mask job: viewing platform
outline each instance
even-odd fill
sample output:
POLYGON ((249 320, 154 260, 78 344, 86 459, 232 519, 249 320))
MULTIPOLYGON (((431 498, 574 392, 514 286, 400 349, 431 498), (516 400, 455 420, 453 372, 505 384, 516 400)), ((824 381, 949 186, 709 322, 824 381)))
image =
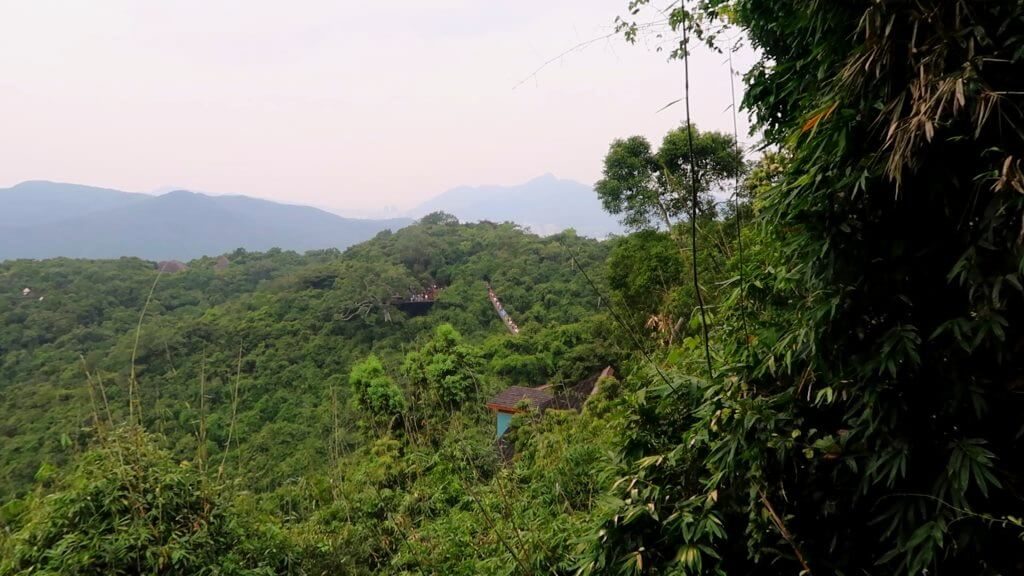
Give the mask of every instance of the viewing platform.
POLYGON ((404 298, 399 296, 394 297, 390 303, 403 312, 411 316, 416 316, 428 313, 435 303, 441 292, 443 292, 444 288, 433 284, 429 289, 419 293, 416 293, 404 298))

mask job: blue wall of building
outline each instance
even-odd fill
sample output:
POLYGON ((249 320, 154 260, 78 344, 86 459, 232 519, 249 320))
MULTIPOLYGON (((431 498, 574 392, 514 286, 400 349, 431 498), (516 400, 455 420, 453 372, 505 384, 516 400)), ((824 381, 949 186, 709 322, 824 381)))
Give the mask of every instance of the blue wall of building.
POLYGON ((497 432, 496 437, 500 438, 507 430, 510 427, 512 419, 512 414, 504 412, 497 412, 497 432))

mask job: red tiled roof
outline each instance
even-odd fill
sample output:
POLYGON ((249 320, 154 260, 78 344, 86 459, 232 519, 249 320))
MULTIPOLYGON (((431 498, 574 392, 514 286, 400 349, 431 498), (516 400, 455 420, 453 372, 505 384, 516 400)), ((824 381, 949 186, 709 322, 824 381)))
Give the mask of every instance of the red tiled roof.
POLYGON ((495 396, 487 403, 487 407, 493 410, 508 412, 520 412, 518 405, 525 400, 532 408, 541 410, 547 407, 554 399, 554 395, 548 389, 533 388, 514 386, 501 392, 495 396))

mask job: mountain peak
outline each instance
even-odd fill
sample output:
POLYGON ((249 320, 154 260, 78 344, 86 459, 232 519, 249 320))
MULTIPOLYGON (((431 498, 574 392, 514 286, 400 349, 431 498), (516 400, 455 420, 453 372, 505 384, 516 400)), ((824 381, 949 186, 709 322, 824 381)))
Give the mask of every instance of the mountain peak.
POLYGON ((198 193, 183 189, 175 189, 177 190, 172 190, 160 195, 160 197, 170 198, 183 197, 188 198, 201 196, 205 197, 206 195, 198 193))
POLYGON ((26 180, 16 184, 9 189, 13 190, 34 187, 42 185, 59 185, 61 184, 56 182, 45 180, 26 180))
POLYGON ((549 172, 546 173, 534 178, 527 182, 527 184, 544 183, 554 183, 560 181, 553 173, 549 172))
POLYGON ((128 193, 100 187, 39 179, 21 181, 6 190, 13 191, 24 191, 22 190, 44 191, 52 193, 57 192, 98 191, 114 192, 119 194, 132 195, 128 193))

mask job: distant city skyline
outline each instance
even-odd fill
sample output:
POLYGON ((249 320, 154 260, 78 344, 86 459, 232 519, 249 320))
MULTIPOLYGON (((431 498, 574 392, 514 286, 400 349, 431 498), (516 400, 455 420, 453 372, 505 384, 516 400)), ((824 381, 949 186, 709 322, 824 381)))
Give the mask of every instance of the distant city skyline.
MULTIPOLYGON (((456 0, 399 3, 223 1, 104 0, 89 4, 65 0, 7 3, 0 28, 0 114, 5 128, 0 133, 0 188, 37 178, 148 193, 173 188, 244 195, 326 208, 339 213, 371 215, 406 210, 457 185, 516 185, 546 173, 592 185, 600 176, 602 158, 612 139, 640 133, 655 142, 683 121, 682 105, 659 109, 682 96, 682 65, 655 51, 652 39, 632 47, 615 34, 558 57, 576 45, 611 34, 615 17, 626 13, 626 0, 571 0, 555 3, 533 0, 504 4, 456 0)), ((727 57, 700 47, 690 61, 693 121, 702 129, 732 132, 727 57)), ((734 55, 736 71, 745 72, 755 59, 750 49, 734 55)), ((741 141, 749 141, 747 118, 739 115, 741 141)), ((735 78, 738 99, 743 91, 735 78)))

